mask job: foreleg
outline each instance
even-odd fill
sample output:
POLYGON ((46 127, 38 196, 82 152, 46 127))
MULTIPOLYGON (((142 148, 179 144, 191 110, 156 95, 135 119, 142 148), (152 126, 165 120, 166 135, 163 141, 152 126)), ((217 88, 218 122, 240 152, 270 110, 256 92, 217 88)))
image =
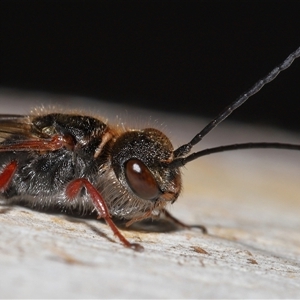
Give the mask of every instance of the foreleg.
POLYGON ((92 200, 95 207, 99 215, 99 218, 103 218, 112 230, 115 236, 117 236, 121 242, 125 247, 131 248, 136 251, 142 251, 143 247, 136 243, 130 243, 121 233, 116 226, 112 220, 107 206, 105 201, 99 192, 87 179, 83 178, 73 180, 71 183, 69 183, 66 190, 66 194, 68 198, 73 199, 75 198, 83 187, 85 187, 92 200))

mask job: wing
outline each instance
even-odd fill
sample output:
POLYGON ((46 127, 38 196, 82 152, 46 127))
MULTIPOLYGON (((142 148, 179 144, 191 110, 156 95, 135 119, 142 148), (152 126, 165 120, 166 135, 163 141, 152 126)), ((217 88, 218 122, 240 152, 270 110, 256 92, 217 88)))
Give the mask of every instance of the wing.
POLYGON ((38 137, 35 132, 33 134, 31 118, 30 116, 14 115, 0 115, 0 143, 4 142, 4 141, 10 137, 14 136, 18 136, 20 139, 24 138, 24 140, 28 140, 37 139, 38 137))
POLYGON ((54 136, 50 137, 38 130, 36 128, 32 122, 32 117, 28 116, 18 115, 0 115, 0 152, 9 151, 28 151, 33 150, 44 151, 53 151, 62 148, 65 144, 59 135, 54 136))
POLYGON ((32 133, 32 127, 31 118, 28 116, 16 115, 0 115, 0 142, 4 141, 11 136, 16 135, 20 136, 24 136, 24 139, 28 139, 33 138, 32 133))

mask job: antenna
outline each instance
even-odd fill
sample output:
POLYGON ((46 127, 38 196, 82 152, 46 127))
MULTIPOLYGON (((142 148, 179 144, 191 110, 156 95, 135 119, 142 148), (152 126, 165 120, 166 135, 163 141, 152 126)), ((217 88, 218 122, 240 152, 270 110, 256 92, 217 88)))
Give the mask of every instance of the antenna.
POLYGON ((223 152, 236 150, 255 149, 265 149, 269 148, 274 149, 297 150, 300 151, 300 145, 294 144, 281 143, 271 142, 249 142, 251 143, 246 143, 234 144, 222 146, 211 148, 205 149, 198 152, 193 153, 190 155, 186 157, 178 158, 172 161, 169 165, 170 168, 176 168, 184 166, 185 164, 198 158, 204 156, 211 154, 223 152))
POLYGON ((284 149, 291 150, 300 150, 300 145, 277 143, 248 143, 228 145, 203 150, 192 154, 186 157, 183 157, 190 152, 193 146, 200 142, 203 138, 206 135, 229 116, 236 109, 243 104, 252 96, 261 90, 261 88, 275 79, 279 73, 290 67, 294 60, 300 57, 300 47, 289 55, 281 64, 276 67, 267 75, 254 84, 249 90, 240 96, 228 106, 215 118, 206 126, 188 143, 181 146, 174 151, 174 160, 169 165, 170 168, 174 168, 183 166, 187 163, 200 157, 214 153, 243 149, 264 148, 284 149))

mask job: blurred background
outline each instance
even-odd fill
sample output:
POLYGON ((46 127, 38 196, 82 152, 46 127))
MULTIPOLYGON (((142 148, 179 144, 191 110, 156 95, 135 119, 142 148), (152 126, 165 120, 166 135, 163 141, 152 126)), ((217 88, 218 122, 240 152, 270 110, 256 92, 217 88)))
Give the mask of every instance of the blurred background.
MULTIPOLYGON (((86 96, 127 105, 154 109, 159 111, 191 114, 195 116, 213 117, 231 102, 284 59, 300 45, 300 1, 214 1, 160 1, 65 1, 39 1, 1 0, 0 13, 1 31, 0 88, 17 90, 22 92, 35 91, 75 96, 86 96)), ((297 131, 300 127, 299 121, 300 105, 300 87, 299 83, 300 59, 231 116, 231 118, 258 124, 267 124, 297 131)))

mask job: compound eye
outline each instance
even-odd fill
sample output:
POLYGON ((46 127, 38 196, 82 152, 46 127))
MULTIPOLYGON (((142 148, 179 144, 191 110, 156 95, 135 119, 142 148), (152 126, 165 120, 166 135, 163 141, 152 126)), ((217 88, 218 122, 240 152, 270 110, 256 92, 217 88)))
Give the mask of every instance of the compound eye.
POLYGON ((160 191, 156 181, 154 177, 147 167, 138 159, 131 159, 126 162, 125 167, 125 173, 128 184, 134 193, 139 197, 146 200, 153 200, 157 199, 161 192, 160 191))

